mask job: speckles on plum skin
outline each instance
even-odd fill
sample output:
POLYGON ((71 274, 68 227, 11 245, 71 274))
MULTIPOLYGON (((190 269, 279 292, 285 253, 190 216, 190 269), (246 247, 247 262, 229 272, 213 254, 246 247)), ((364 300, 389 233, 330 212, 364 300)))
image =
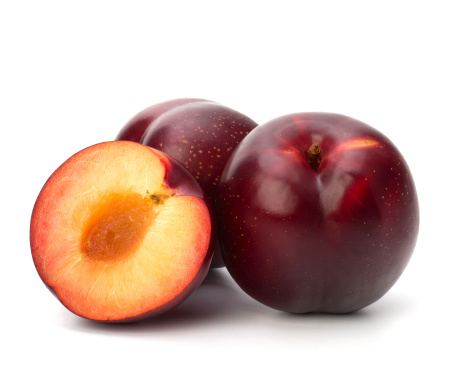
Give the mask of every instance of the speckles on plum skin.
POLYGON ((180 161, 196 178, 211 198, 213 198, 224 166, 237 145, 257 124, 245 116, 214 103, 205 104, 190 104, 182 109, 183 113, 176 118, 170 114, 164 115, 153 124, 147 132, 145 143, 150 147, 158 142, 158 148, 180 161))
MULTIPOLYGON (((289 183, 294 176, 303 174, 294 170, 284 170, 282 162, 288 163, 287 155, 275 153, 275 138, 266 138, 261 134, 260 139, 247 140, 240 146, 247 146, 248 150, 241 149, 235 153, 235 158, 242 157, 249 167, 241 166, 238 161, 230 163, 228 172, 235 173, 240 180, 235 180, 227 175, 222 178, 220 195, 225 205, 225 220, 222 230, 228 233, 223 244, 227 260, 230 252, 235 255, 235 264, 226 265, 240 286, 256 299, 278 309, 300 312, 313 311, 335 311, 329 302, 338 304, 337 311, 366 306, 365 300, 360 301, 360 296, 368 297, 370 302, 377 300, 400 275, 410 255, 418 228, 418 212, 411 202, 416 201, 415 189, 409 175, 404 173, 407 168, 383 138, 379 147, 367 144, 375 149, 367 162, 360 153, 360 148, 348 154, 349 158, 358 158, 354 162, 333 160, 329 163, 338 164, 336 169, 349 169, 355 181, 358 175, 363 178, 362 188, 368 192, 364 206, 352 196, 344 204, 349 211, 344 213, 344 217, 332 218, 332 227, 328 238, 324 233, 317 235, 316 229, 302 223, 294 228, 301 236, 305 235, 307 239, 293 237, 293 244, 287 236, 290 230, 282 219, 275 216, 271 217, 260 208, 251 211, 236 200, 235 193, 241 193, 241 199, 246 196, 249 203, 259 206, 254 200, 253 183, 262 183, 261 176, 280 173, 289 183), (358 276, 354 283, 332 272, 320 272, 312 263, 316 258, 308 252, 314 251, 329 262, 333 253, 327 246, 343 246, 335 264, 328 264, 328 267, 338 265, 350 276, 358 276), (294 287, 306 292, 291 304, 281 297, 286 292, 297 297, 294 287), (279 164, 280 170, 264 169, 255 162, 266 153, 266 165, 279 164), (342 288, 347 296, 337 301, 326 295, 326 287, 341 294, 342 288), (302 306, 306 300, 311 298, 309 287, 324 298, 302 306), (281 251, 291 251, 292 264, 288 265, 281 251), (271 276, 278 278, 271 287, 265 284, 271 276), (262 289, 253 288, 252 283, 262 280, 262 289), (279 298, 271 300, 272 294, 279 288, 279 298), (259 215, 257 222, 249 222, 252 214, 259 215), (384 283, 388 288, 378 290, 378 285, 384 283), (234 238, 236 232, 248 236, 234 238), (241 281, 242 275, 254 278, 241 281), (357 262, 356 267, 351 266, 346 262, 357 262), (310 272, 311 279, 301 273, 310 272), (297 263, 298 259, 305 260, 304 264, 297 263), (249 214, 240 218, 235 217, 245 213, 249 214), (295 279, 285 281, 285 276, 295 279), (229 237, 235 248, 230 247, 229 237), (291 172, 286 178, 284 172, 291 172), (387 272, 384 280, 382 272, 387 272), (268 265, 274 259, 274 265, 268 265), (313 244, 307 243, 311 239, 313 244)), ((306 184, 311 179, 306 177, 298 183, 300 190, 312 191, 306 184)), ((274 130, 279 127, 274 123, 265 127, 274 130)), ((299 123, 297 127, 302 130, 306 125, 299 123)), ((326 175, 329 180, 335 179, 335 175, 326 175)), ((328 209, 335 215, 336 206, 328 209)), ((301 208, 297 214, 308 212, 301 208)), ((313 196, 311 203, 317 203, 313 196)), ((338 207, 344 202, 338 200, 338 207)), ((348 195, 347 187, 343 194, 348 195)))
MULTIPOLYGON (((142 138, 141 143, 158 149, 166 153, 182 163, 198 182, 206 193, 216 213, 215 202, 219 180, 226 162, 236 147, 251 130, 258 124, 243 114, 217 103, 208 101, 199 101, 186 104, 162 114, 151 123, 142 138)), ((213 261, 213 267, 223 267, 221 260, 220 250, 216 249, 213 261)))

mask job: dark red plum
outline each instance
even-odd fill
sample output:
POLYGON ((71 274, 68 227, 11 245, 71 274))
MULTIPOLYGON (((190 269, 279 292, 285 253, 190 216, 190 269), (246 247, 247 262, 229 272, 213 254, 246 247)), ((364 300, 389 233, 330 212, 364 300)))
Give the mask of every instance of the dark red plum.
POLYGON ((137 142, 141 142, 144 133, 151 123, 162 114, 173 108, 189 103, 199 101, 205 101, 201 99, 189 98, 182 98, 167 101, 152 105, 137 114, 125 124, 117 136, 115 140, 123 140, 137 142))
POLYGON ((379 131, 359 121, 342 115, 325 113, 300 113, 277 118, 256 128, 243 140, 229 160, 221 178, 216 208, 218 213, 220 241, 225 265, 239 286, 253 298, 275 309, 295 313, 323 312, 328 313, 349 313, 365 307, 380 299, 396 282, 408 263, 415 247, 419 226, 419 209, 415 185, 407 164, 398 149, 379 131))
MULTIPOLYGON (((117 139, 132 140, 157 149, 169 155, 182 163, 195 178, 206 193, 216 213, 215 204, 220 177, 227 161, 238 144, 258 124, 250 118, 234 110, 216 102, 199 99, 176 99, 152 106, 141 112, 129 121, 121 131, 117 139)), ((224 266, 219 245, 217 244, 211 265, 212 269, 224 266)))

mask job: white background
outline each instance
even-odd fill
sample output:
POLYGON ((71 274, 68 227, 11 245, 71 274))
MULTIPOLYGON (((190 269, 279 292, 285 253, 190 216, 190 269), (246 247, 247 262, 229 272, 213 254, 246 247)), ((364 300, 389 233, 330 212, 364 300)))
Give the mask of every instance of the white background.
POLYGON ((324 377, 409 377, 452 378, 452 250, 451 142, 453 94, 453 23, 448 1, 225 1, 4 1, 0 2, 1 244, 0 278, 1 282, 0 345, 7 350, 1 354, 0 376, 4 378, 35 377, 59 378, 96 378, 193 377, 205 378, 324 377), (94 143, 114 139, 122 125, 137 112, 154 103, 180 97, 199 97, 215 100, 244 113, 260 123, 284 114, 305 111, 328 111, 346 114, 378 128, 396 144, 410 165, 418 189, 421 212, 421 227, 418 243, 412 259, 400 280, 380 301, 353 315, 290 315, 267 308, 245 295, 233 282, 225 269, 215 272, 187 301, 171 312, 145 323, 129 325, 107 325, 88 322, 68 312, 47 290, 34 269, 29 246, 29 223, 33 204, 45 180, 68 156, 94 143))

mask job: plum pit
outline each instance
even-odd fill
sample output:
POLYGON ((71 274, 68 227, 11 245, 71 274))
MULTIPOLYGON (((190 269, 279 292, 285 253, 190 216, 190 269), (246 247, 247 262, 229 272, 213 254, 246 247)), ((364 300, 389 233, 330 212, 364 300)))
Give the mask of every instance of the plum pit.
POLYGON ((135 250, 144 238, 149 227, 155 215, 155 204, 148 198, 136 193, 126 195, 113 193, 104 198, 99 205, 86 222, 84 230, 82 234, 81 243, 82 251, 86 257, 93 260, 114 261, 124 258, 135 250))

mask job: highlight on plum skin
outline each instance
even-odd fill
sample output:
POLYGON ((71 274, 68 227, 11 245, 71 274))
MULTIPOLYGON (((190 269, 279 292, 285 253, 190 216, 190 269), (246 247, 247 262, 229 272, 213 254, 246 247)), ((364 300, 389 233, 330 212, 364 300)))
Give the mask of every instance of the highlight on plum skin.
MULTIPOLYGON (((202 99, 190 98, 181 98, 167 101, 150 106, 132 117, 120 131, 116 139, 135 141, 162 151, 182 163, 187 170, 195 177, 207 195, 217 216, 216 203, 220 178, 227 161, 237 146, 249 132, 256 127, 257 123, 247 116, 235 110, 216 102, 202 99)), ((220 246, 217 244, 210 268, 217 268, 224 267, 220 246)))
POLYGON ((243 290, 258 301, 275 309, 295 313, 323 312, 328 313, 349 313, 365 307, 381 298, 396 282, 408 264, 416 243, 419 225, 419 209, 415 184, 406 161, 390 140, 377 130, 359 121, 343 115, 326 113, 300 113, 280 117, 258 126, 242 141, 229 160, 221 178, 217 208, 219 212, 219 233, 224 261, 229 272, 243 290))
POLYGON ((102 143, 89 147, 73 155, 54 172, 45 184, 36 201, 31 217, 30 238, 32 256, 39 275, 46 285, 69 310, 82 317, 96 321, 115 322, 135 321, 163 313, 179 304, 192 293, 206 276, 212 257, 216 238, 214 217, 206 195, 192 175, 177 161, 163 153, 135 142, 114 141, 102 143))

